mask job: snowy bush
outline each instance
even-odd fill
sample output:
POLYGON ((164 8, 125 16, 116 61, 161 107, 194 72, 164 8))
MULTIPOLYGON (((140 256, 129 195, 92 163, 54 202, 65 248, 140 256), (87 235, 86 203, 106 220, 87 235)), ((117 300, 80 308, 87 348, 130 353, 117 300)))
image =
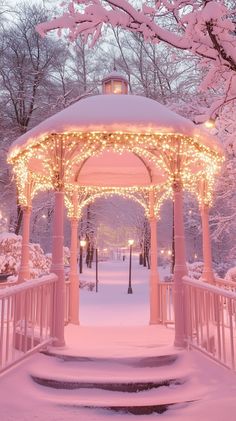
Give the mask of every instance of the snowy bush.
MULTIPOLYGON (((95 287, 95 283, 91 281, 88 281, 79 279, 79 287, 80 289, 84 289, 88 291, 93 291, 95 287)), ((66 282, 69 281, 70 270, 69 267, 66 267, 65 270, 65 280, 66 282)))
MULTIPOLYGON (((219 263, 214 263, 214 266, 213 264, 216 274, 217 272, 218 277, 223 278, 224 278, 225 275, 226 277, 226 273, 230 268, 230 263, 228 262, 225 263, 221 262, 219 263)), ((232 267, 232 262, 231 265, 232 267)))
POLYGON ((236 267, 232 267, 234 268, 230 268, 227 272, 224 279, 227 281, 229 281, 236 282, 236 267))
POLYGON ((69 265, 70 263, 70 249, 67 247, 62 248, 64 249, 64 265, 69 265))
MULTIPOLYGON (((0 236, 0 273, 3 273, 17 275, 20 265, 21 255, 21 249, 22 237, 16 235, 12 233, 2 233, 0 236)), ((47 258, 39 244, 35 244, 31 243, 29 246, 30 262, 30 274, 31 278, 37 277, 44 273, 48 273, 50 266, 50 259, 47 258)))
POLYGON ((173 274, 168 275, 164 276, 164 282, 173 282, 173 274))
POLYGON ((187 263, 188 273, 189 277, 196 279, 199 279, 201 277, 203 270, 203 262, 199 261, 191 263, 187 263))
POLYGON ((81 289, 85 289, 89 291, 93 291, 95 287, 95 283, 90 281, 80 280, 79 283, 79 288, 81 289))
MULTIPOLYGON (((198 279, 201 277, 203 270, 203 262, 199 261, 198 262, 188 263, 187 262, 188 276, 194 279, 198 279)), ((173 274, 167 276, 165 276, 164 279, 165 282, 173 282, 173 274)))
MULTIPOLYGON (((70 264, 70 249, 67 247, 63 247, 64 259, 64 264, 65 266, 69 266, 70 264)), ((52 253, 48 253, 45 255, 49 262, 49 266, 51 265, 52 259, 52 253)))

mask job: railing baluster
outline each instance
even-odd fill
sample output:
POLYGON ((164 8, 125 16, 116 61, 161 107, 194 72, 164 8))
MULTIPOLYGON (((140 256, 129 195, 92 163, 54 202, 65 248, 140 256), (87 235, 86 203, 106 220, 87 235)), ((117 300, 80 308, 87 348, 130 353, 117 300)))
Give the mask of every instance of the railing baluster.
POLYGON ((11 308, 11 297, 7 297, 7 304, 6 321, 6 335, 5 352, 5 362, 7 363, 9 356, 9 340, 10 324, 11 308))
POLYGON ((220 308, 221 328, 222 344, 223 360, 225 364, 226 362, 226 355, 225 338, 225 326, 224 309, 224 297, 220 297, 220 308))
POLYGON ((0 314, 0 372, 16 363, 26 356, 30 352, 37 350, 49 343, 53 341, 51 325, 54 318, 54 304, 56 288, 57 275, 51 274, 36 280, 31 281, 5 288, 0 290, 0 306, 1 304, 0 314))
POLYGON ((5 336, 4 327, 4 321, 5 305, 5 301, 4 297, 1 301, 1 326, 0 333, 1 337, 0 350, 0 363, 2 366, 4 359, 4 353, 3 355, 4 350, 3 346, 4 342, 4 334, 5 336))
POLYGON ((229 309, 229 317, 230 335, 230 342, 231 360, 231 364, 233 369, 235 369, 235 360, 234 343, 234 332, 232 316, 232 299, 229 299, 228 307, 229 309))
POLYGON ((188 327, 191 326, 192 338, 188 330, 188 340, 190 345, 205 352, 216 360, 224 365, 235 369, 235 340, 234 336, 235 322, 236 292, 217 287, 203 282, 194 280, 184 277, 183 283, 185 292, 189 289, 192 295, 185 294, 185 302, 185 309, 191 307, 191 312, 187 311, 186 315, 188 327))
POLYGON ((207 351, 210 352, 211 352, 210 335, 209 323, 210 313, 210 308, 208 304, 210 304, 210 293, 207 291, 205 294, 205 302, 204 304, 206 308, 206 325, 207 343, 207 351), (208 298, 209 296, 209 300, 208 298))

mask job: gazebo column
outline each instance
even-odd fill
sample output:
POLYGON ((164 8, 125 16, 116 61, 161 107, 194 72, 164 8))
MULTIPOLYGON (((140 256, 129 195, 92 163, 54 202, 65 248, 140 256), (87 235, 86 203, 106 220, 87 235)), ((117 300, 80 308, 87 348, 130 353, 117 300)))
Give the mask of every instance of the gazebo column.
POLYGON ((52 250, 52 259, 51 272, 56 274, 58 276, 58 280, 56 284, 55 317, 54 326, 54 330, 53 334, 56 339, 53 346, 65 346, 64 333, 64 325, 65 303, 65 285, 64 262, 63 250, 64 242, 64 191, 55 191, 55 203, 54 214, 53 227, 52 250))
POLYGON ((21 256, 21 260, 18 277, 18 283, 21 283, 30 278, 29 259, 29 248, 30 228, 31 206, 26 206, 24 207, 23 208, 23 217, 22 238, 22 245, 21 256))
POLYGON ((78 218, 71 218, 71 237, 70 260, 70 272, 69 276, 70 282, 70 293, 69 314, 70 322, 74 324, 79 324, 79 287, 78 264, 77 260, 78 246, 78 218))
POLYGON ((174 229, 175 255, 174 278, 174 301, 175 323, 175 346, 181 347, 185 347, 185 339, 184 316, 184 307, 183 284, 183 276, 187 275, 186 257, 185 244, 184 225, 183 216, 183 196, 182 185, 180 179, 173 184, 174 202, 174 229))
POLYGON ((203 272, 201 278, 209 283, 214 283, 214 276, 212 264, 211 239, 210 241, 209 217, 209 206, 206 204, 202 204, 200 208, 202 224, 202 236, 203 258, 203 264, 204 262, 203 272))
POLYGON ((154 192, 152 189, 150 192, 150 227, 151 239, 150 262, 150 320, 149 324, 158 324, 159 322, 159 276, 157 266, 158 253, 157 252, 157 218, 154 212, 154 192))

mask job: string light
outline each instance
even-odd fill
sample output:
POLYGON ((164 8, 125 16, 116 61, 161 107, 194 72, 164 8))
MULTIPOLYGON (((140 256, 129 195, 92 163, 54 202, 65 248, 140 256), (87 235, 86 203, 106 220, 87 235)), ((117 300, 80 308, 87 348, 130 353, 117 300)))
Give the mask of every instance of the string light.
POLYGON ((65 191, 65 200, 69 217, 80 217, 83 207, 100 197, 115 195, 131 198, 140 204, 144 209, 147 216, 149 215, 149 190, 154 188, 154 215, 159 215, 161 205, 165 199, 173 197, 173 184, 180 180, 184 190, 195 194, 200 204, 211 205, 213 195, 215 176, 219 172, 224 159, 223 154, 215 144, 211 147, 203 143, 199 136, 192 137, 177 133, 133 133, 118 131, 113 132, 101 131, 80 132, 73 131, 60 134, 50 134, 30 141, 23 147, 16 147, 11 150, 7 161, 12 165, 16 180, 20 204, 24 206, 30 206, 32 199, 38 191, 53 189, 65 191), (121 154, 128 152, 134 153, 140 157, 152 167, 158 169, 160 182, 150 186, 115 187, 77 186, 77 176, 83 164, 88 158, 102 154, 105 150, 121 154), (73 192, 77 191, 78 204, 74 205, 73 192), (204 179, 204 189, 200 186, 204 179))

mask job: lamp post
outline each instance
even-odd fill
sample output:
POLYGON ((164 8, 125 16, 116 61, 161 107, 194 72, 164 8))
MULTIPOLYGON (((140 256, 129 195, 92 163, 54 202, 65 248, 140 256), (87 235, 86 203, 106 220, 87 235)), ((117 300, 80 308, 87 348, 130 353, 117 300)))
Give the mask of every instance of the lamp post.
POLYGON ((98 292, 98 249, 97 247, 95 251, 96 263, 96 292, 98 292))
POLYGON ((134 243, 134 240, 130 240, 132 239, 128 240, 128 242, 130 249, 129 267, 129 281, 128 290, 128 294, 132 294, 133 293, 131 283, 131 275, 132 259, 132 247, 134 243))
POLYGON ((80 261, 79 268, 80 268, 79 272, 82 273, 83 259, 83 248, 85 247, 86 243, 86 241, 84 240, 80 240, 80 261))

